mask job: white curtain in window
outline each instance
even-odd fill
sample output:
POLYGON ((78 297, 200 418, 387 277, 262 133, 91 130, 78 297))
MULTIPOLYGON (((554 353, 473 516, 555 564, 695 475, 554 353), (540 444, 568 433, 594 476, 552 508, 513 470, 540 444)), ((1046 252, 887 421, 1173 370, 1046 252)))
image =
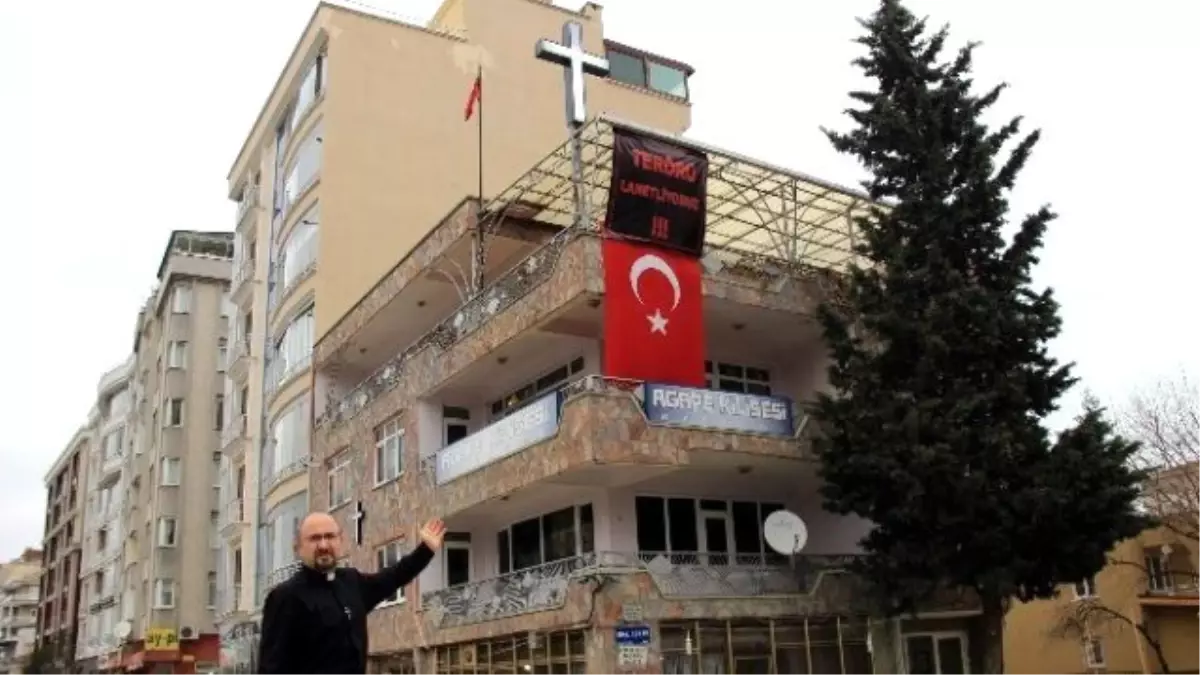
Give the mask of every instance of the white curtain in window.
POLYGON ((317 97, 318 71, 318 61, 314 60, 309 66, 298 92, 291 118, 291 125, 294 129, 317 97))
POLYGON ((311 308, 295 318, 285 331, 277 346, 275 365, 277 374, 276 383, 281 382, 293 373, 307 366, 311 355, 314 339, 314 320, 313 311, 311 308))
POLYGON ((287 171, 284 186, 284 210, 291 206, 298 197, 317 177, 320 167, 322 155, 322 147, 321 140, 323 133, 321 125, 317 125, 305 140, 297 151, 292 163, 291 168, 287 171))
POLYGON ((308 457, 310 436, 309 429, 309 398, 302 397, 277 419, 272 429, 273 439, 272 457, 273 461, 273 474, 287 468, 296 462, 308 457))
POLYGON ((268 548, 269 565, 267 569, 273 571, 282 568, 296 560, 293 546, 295 534, 301 520, 305 516, 308 507, 306 494, 301 493, 282 502, 268 514, 269 539, 268 548))
POLYGON ((282 272, 279 285, 284 289, 290 288, 300 275, 316 262, 317 244, 319 229, 319 207, 315 206, 301 217, 283 244, 280 263, 282 272))

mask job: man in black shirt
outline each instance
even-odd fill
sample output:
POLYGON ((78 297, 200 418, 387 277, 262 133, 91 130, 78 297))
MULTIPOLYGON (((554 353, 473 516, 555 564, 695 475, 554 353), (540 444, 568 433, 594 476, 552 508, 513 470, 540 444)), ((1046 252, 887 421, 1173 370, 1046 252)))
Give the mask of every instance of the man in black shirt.
POLYGON ((376 573, 365 573, 353 568, 338 568, 337 561, 341 555, 342 533, 339 524, 328 513, 311 513, 302 522, 294 545, 303 565, 294 575, 270 590, 264 602, 258 673, 365 673, 368 648, 367 613, 413 580, 429 563, 442 544, 446 526, 439 518, 429 521, 420 530, 421 544, 393 565, 376 573))

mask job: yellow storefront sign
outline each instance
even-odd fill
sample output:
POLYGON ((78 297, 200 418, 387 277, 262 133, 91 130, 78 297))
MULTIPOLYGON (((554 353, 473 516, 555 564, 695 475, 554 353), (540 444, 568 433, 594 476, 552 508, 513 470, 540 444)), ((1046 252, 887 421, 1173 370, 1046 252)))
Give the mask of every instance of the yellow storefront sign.
POLYGON ((178 638, 175 630, 167 628, 150 628, 146 634, 144 648, 149 651, 174 651, 178 650, 179 646, 178 638))

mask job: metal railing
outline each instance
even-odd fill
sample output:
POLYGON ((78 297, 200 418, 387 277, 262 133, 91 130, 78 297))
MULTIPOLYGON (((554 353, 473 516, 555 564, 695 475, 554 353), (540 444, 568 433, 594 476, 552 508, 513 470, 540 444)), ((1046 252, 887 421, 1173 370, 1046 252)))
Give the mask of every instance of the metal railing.
POLYGON ((443 628, 485 622, 527 613, 558 608, 564 606, 570 583, 591 574, 648 574, 663 597, 679 599, 705 599, 811 595, 827 575, 844 575, 856 556, 800 555, 791 560, 778 556, 701 552, 592 552, 464 584, 422 594, 423 607, 435 624, 443 628))
POLYGON ((223 531, 231 526, 245 522, 243 500, 239 498, 235 498, 226 502, 221 509, 219 517, 219 527, 223 531))
POLYGON ((378 397, 397 386, 402 380, 408 361, 432 345, 444 351, 471 334, 491 318, 502 313, 549 279, 568 243, 581 236, 580 232, 572 229, 564 229, 531 253, 521 262, 464 303, 430 331, 391 358, 344 397, 330 405, 317 420, 316 427, 341 423, 353 418, 378 397))

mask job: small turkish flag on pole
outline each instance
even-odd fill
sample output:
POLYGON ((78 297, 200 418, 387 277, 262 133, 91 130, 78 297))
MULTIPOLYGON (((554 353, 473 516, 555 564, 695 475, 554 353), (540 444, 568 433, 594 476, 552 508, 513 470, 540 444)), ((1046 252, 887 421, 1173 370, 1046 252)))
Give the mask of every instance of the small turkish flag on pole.
POLYGON ((605 288, 604 313, 604 374, 611 377, 703 388, 706 384, 705 362, 706 342, 702 303, 701 266, 699 259, 686 253, 605 236, 602 247, 605 288))
POLYGON ((475 79, 465 106, 464 117, 464 121, 469 121, 474 114, 477 103, 481 102, 482 86, 481 71, 475 79))

